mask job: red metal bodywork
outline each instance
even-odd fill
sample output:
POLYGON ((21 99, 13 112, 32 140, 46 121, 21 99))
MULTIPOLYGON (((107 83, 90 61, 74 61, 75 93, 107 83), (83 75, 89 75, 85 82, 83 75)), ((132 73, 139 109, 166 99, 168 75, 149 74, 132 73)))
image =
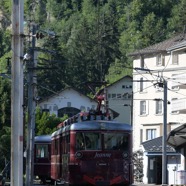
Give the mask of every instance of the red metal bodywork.
MULTIPOLYGON (((70 140, 67 144, 64 137, 67 133, 64 132, 60 137, 61 138, 60 143, 61 150, 60 156, 52 154, 51 171, 51 175, 52 179, 58 180, 62 180, 73 185, 77 185, 77 184, 81 185, 85 184, 96 185, 109 185, 122 184, 129 185, 133 183, 133 175, 132 152, 132 136, 131 132, 128 133, 131 142, 129 147, 126 151, 114 150, 103 150, 105 149, 97 150, 76 150, 75 145, 76 131, 70 130, 67 132, 70 137, 70 140), (124 153, 127 154, 127 157, 124 156, 124 153)), ((52 138, 52 142, 60 138, 58 134, 52 138)), ((127 133, 127 131, 124 132, 127 133)))
POLYGON ((47 179, 50 179, 51 175, 51 140, 50 136, 46 135, 47 136, 42 135, 44 136, 37 136, 35 137, 34 160, 34 176, 38 176, 40 180, 41 179, 44 183, 47 179), (42 157, 37 156, 38 153, 36 151, 38 150, 37 146, 44 146, 47 150, 46 149, 47 156, 46 154, 42 157))

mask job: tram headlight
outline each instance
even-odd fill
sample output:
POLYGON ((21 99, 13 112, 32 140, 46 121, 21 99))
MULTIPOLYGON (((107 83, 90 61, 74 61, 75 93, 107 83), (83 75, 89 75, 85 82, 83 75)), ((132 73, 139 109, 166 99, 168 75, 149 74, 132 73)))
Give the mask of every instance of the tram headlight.
POLYGON ((128 152, 123 152, 122 156, 124 157, 122 158, 128 158, 129 155, 128 152))
POLYGON ((79 151, 77 153, 76 151, 75 157, 79 159, 83 157, 83 153, 79 151))

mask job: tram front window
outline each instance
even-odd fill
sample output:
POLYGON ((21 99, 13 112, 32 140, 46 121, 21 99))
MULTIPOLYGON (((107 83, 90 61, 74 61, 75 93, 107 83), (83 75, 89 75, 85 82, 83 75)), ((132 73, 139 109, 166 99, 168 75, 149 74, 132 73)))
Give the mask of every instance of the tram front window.
POLYGON ((100 134, 98 133, 81 132, 77 132, 76 135, 76 149, 79 150, 100 150, 101 148, 101 141, 100 134))
POLYGON ((129 146, 129 142, 128 135, 126 134, 110 133, 105 133, 104 136, 104 149, 107 150, 127 150, 129 146))

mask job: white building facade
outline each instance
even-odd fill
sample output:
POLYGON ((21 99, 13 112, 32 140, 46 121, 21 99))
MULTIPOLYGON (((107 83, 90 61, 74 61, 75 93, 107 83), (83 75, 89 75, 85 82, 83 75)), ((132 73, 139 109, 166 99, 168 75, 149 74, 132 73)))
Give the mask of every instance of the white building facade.
POLYGON ((96 109, 97 105, 97 102, 94 100, 84 95, 78 91, 70 87, 68 88, 67 88, 58 93, 51 95, 51 96, 46 98, 39 103, 39 107, 44 111, 46 111, 50 113, 50 114, 54 114, 58 117, 63 117, 64 114, 66 114, 70 117, 80 112, 81 111, 88 111, 91 109, 96 109))
MULTIPOLYGON (((166 135, 179 126, 186 122, 185 111, 186 105, 183 99, 186 98, 186 87, 185 83, 186 81, 185 77, 186 67, 186 58, 185 47, 180 43, 184 42, 184 35, 180 35, 165 41, 149 47, 130 54, 133 58, 133 106, 133 136, 134 152, 140 149, 144 150, 142 143, 146 141, 154 139, 164 135, 164 128, 163 126, 165 115, 167 119, 166 135), (164 100, 165 96, 165 92, 164 85, 165 81, 167 84, 167 91, 166 95, 167 101, 167 108, 165 111, 163 105, 165 104, 164 100), (181 48, 177 46, 183 46, 181 48)), ((174 164, 170 159, 171 164, 167 163, 167 169, 171 168, 172 171, 168 171, 168 184, 175 184, 176 179, 172 179, 175 175, 175 170, 171 167, 176 167, 176 171, 177 170, 181 169, 180 162, 175 160, 174 164)), ((145 161, 146 157, 144 151, 144 168, 143 172, 144 176, 143 183, 151 183, 147 173, 149 168, 153 168, 152 161, 149 161, 150 157, 148 157, 148 161, 145 161)), ((167 157, 168 161, 173 155, 167 157)))
MULTIPOLYGON (((63 90, 56 94, 51 95, 50 97, 46 98, 40 102, 39 103, 39 107, 44 111, 50 112, 50 114, 54 114, 58 117, 63 117, 64 114, 67 114, 68 116, 72 116, 80 112, 81 111, 88 111, 91 109, 96 109, 98 104, 96 100, 92 99, 89 97, 84 95, 80 92, 76 90, 71 87, 70 87, 63 90)), ((106 87, 103 93, 107 93, 107 106, 104 101, 102 102, 103 106, 101 110, 106 111, 106 105, 109 109, 109 111, 112 117, 119 122, 131 124, 132 122, 132 83, 132 77, 130 76, 124 76, 124 77, 106 87)))
POLYGON ((107 96, 108 106, 111 109, 119 113, 118 117, 117 117, 114 119, 120 122, 130 124, 132 125, 132 102, 132 95, 133 87, 132 77, 130 76, 124 76, 122 78, 106 87, 107 96))

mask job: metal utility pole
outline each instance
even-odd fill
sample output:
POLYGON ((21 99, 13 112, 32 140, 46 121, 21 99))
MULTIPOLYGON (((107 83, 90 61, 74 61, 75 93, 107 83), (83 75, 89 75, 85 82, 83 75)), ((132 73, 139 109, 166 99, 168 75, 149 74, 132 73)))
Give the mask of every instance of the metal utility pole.
POLYGON ((11 73, 12 78, 11 89, 11 186, 22 186, 23 184, 23 62, 21 56, 23 56, 23 20, 23 7, 24 3, 23 0, 12 0, 12 55, 12 64, 11 73))
POLYGON ((131 125, 133 128, 133 92, 132 90, 131 97, 131 125))
MULTIPOLYGON (((35 63, 36 56, 35 55, 35 37, 33 37, 32 38, 32 42, 31 53, 29 54, 31 57, 29 61, 27 66, 28 68, 28 121, 27 140, 27 147, 26 166, 26 186, 31 186, 33 185, 33 181, 34 163, 34 146, 35 128, 35 113, 36 103, 35 99, 36 91, 36 77, 34 69, 36 64, 35 63)), ((33 24, 32 33, 33 36, 36 34, 36 25, 33 24)))
POLYGON ((162 185, 167 185, 167 156, 166 151, 167 141, 166 143, 167 135, 167 82, 164 78, 163 82, 164 90, 164 98, 163 102, 164 110, 163 125, 163 130, 162 145, 162 154, 163 152, 162 157, 162 185))

